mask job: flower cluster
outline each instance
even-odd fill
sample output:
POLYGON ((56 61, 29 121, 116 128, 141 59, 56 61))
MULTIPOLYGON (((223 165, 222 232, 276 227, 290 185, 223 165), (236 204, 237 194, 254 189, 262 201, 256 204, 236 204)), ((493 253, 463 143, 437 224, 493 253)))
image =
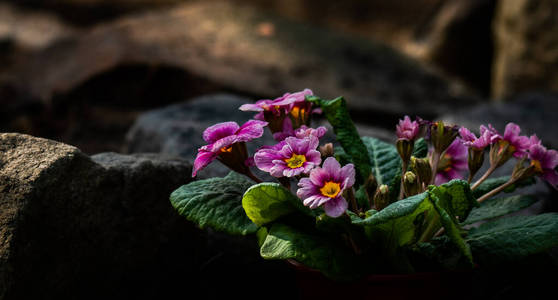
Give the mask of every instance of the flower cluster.
POLYGON ((287 93, 280 97, 273 100, 260 100, 253 104, 244 104, 239 109, 243 111, 253 111, 258 112, 253 119, 241 126, 233 122, 220 123, 210 127, 205 131, 203 137, 209 144, 200 148, 194 164, 193 177, 200 170, 216 159, 233 170, 260 182, 249 169, 254 166, 276 178, 288 188, 291 180, 299 180, 298 184, 299 188, 297 194, 305 205, 313 209, 322 206, 328 216, 337 217, 344 213, 349 205, 343 196, 344 191, 351 188, 355 181, 355 172, 353 164, 348 164, 342 167, 333 156, 326 158, 321 168, 322 154, 317 150, 320 145, 319 139, 324 136, 327 130, 324 126, 313 128, 309 127, 311 115, 315 113, 320 113, 320 108, 312 108, 312 103, 306 100, 306 96, 312 96, 312 90, 306 89, 300 92, 287 93), (253 157, 248 157, 245 142, 261 137, 266 124, 277 143, 273 145, 264 146, 257 150, 253 157))
MULTIPOLYGON (((558 173, 555 169, 558 165, 558 154, 556 150, 548 150, 535 135, 529 137, 520 134, 521 130, 517 124, 508 122, 502 135, 490 124, 480 126, 479 138, 467 128, 453 125, 449 126, 439 122, 430 122, 418 118, 413 122, 409 116, 405 116, 396 127, 397 143, 397 148, 403 163, 402 172, 401 197, 413 195, 417 192, 406 191, 409 182, 405 182, 405 178, 415 178, 421 170, 415 169, 407 172, 407 163, 416 161, 411 155, 414 143, 424 131, 425 138, 431 141, 432 146, 429 151, 428 164, 431 169, 428 173, 430 182, 424 181, 416 183, 425 191, 428 184, 440 185, 454 179, 462 179, 468 170, 468 182, 471 183, 475 175, 484 163, 485 149, 489 149, 490 167, 472 186, 473 190, 488 178, 494 171, 512 158, 518 159, 517 165, 510 179, 502 189, 518 181, 537 174, 553 186, 558 185, 558 173), (529 161, 528 166, 524 166, 525 161, 529 161)), ((483 201, 494 194, 489 194, 479 200, 483 201)))
MULTIPOLYGON (((241 105, 240 110, 257 112, 253 119, 240 126, 234 122, 227 122, 214 125, 205 130, 203 137, 208 144, 199 148, 193 170, 192 176, 216 159, 231 169, 247 176, 258 182, 262 181, 252 173, 250 168, 255 167, 273 176, 289 190, 293 181, 297 181, 297 195, 302 203, 312 209, 320 207, 331 217, 341 216, 348 208, 357 213, 362 211, 355 205, 351 209, 349 204, 355 203, 355 165, 351 162, 342 167, 335 155, 331 144, 320 145, 320 140, 328 130, 324 127, 309 128, 312 114, 320 111, 306 98, 313 95, 312 90, 306 89, 299 92, 286 94, 273 100, 264 99, 252 104, 241 105), (246 143, 262 136, 267 125, 277 143, 259 148, 251 158, 248 154, 246 143)), ((490 124, 480 126, 480 133, 478 137, 467 128, 419 119, 412 120, 407 115, 396 125, 396 148, 402 160, 399 200, 426 191, 429 185, 441 185, 453 179, 463 179, 468 171, 468 181, 474 190, 499 167, 512 158, 520 159, 506 186, 536 174, 553 185, 558 184, 558 153, 554 150, 547 150, 536 136, 529 137, 520 135, 520 126, 509 122, 502 135, 490 124), (422 136, 431 143, 428 156, 423 158, 413 156, 415 144, 422 136), (489 149, 490 168, 473 184, 475 173, 484 165, 485 149, 489 149)), ((371 206, 379 210, 389 204, 389 187, 385 185, 379 187, 374 184, 375 178, 371 174, 363 183, 371 206)))

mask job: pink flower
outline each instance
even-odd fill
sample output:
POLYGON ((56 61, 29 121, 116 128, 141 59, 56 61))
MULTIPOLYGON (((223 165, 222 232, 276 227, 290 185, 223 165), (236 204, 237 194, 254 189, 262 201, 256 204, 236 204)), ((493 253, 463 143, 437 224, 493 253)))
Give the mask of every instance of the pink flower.
POLYGON ((519 136, 521 129, 517 124, 509 122, 506 126, 505 131, 503 136, 498 136, 499 143, 508 143, 510 149, 507 151, 512 151, 514 157, 519 158, 525 157, 527 155, 527 151, 530 147, 531 143, 530 139, 526 136, 519 136))
POLYGON ((294 128, 298 128, 303 124, 307 124, 311 113, 317 113, 317 111, 312 111, 312 104, 304 99, 308 95, 312 95, 312 91, 309 89, 302 90, 304 91, 293 93, 285 93, 284 95, 273 100, 263 99, 265 100, 260 100, 253 104, 244 104, 239 109, 243 111, 255 111, 259 113, 253 117, 258 120, 264 120, 269 123, 269 127, 272 133, 283 132, 284 120, 288 115, 294 124, 294 128))
POLYGON ((198 154, 194 162, 192 177, 196 176, 197 172, 211 163, 214 159, 218 159, 232 169, 238 172, 243 173, 247 171, 245 163, 247 156, 246 148, 244 143, 253 139, 263 136, 263 127, 267 125, 267 122, 256 120, 251 120, 240 126, 235 122, 229 122, 219 123, 209 127, 203 132, 203 138, 208 144, 198 149, 198 154))
POLYGON ((307 174, 315 167, 321 163, 321 155, 316 149, 319 144, 318 138, 314 137, 299 139, 295 137, 289 137, 273 147, 264 147, 256 152, 254 156, 254 161, 257 167, 261 170, 269 173, 275 177, 292 177, 303 173, 307 174))
POLYGON ((468 163, 467 148, 459 138, 457 138, 450 145, 447 149, 444 154, 440 159, 436 176, 435 180, 435 184, 438 185, 445 183, 453 179, 463 179, 463 171, 467 170, 468 163))
POLYGON ((293 136, 299 138, 303 138, 313 136, 320 138, 328 131, 325 127, 321 126, 315 129, 308 127, 304 125, 297 129, 293 129, 292 122, 289 117, 284 119, 283 126, 283 131, 279 132, 273 134, 273 138, 277 141, 281 141, 288 137, 293 136))
POLYGON ((406 115, 403 120, 400 120, 398 125, 396 125, 396 134, 399 139, 414 140, 416 139, 418 135, 420 130, 420 126, 418 122, 416 121, 411 121, 411 119, 406 115))
POLYGON ((273 104, 274 100, 264 99, 263 100, 259 100, 255 103, 244 104, 238 108, 242 111, 255 111, 259 113, 254 116, 254 119, 264 121, 265 117, 264 116, 264 112, 267 111, 271 112, 271 114, 275 116, 279 116, 283 110, 282 108, 273 104))
POLYGON ((474 133, 470 132, 467 128, 463 127, 460 128, 459 131, 463 144, 469 148, 474 148, 478 150, 481 150, 492 144, 494 144, 500 137, 493 127, 489 123, 488 128, 483 125, 480 126, 480 135, 478 139, 474 133))
POLYGON ((298 184, 297 196, 302 199, 304 205, 313 209, 323 205, 325 211, 328 216, 335 217, 339 217, 346 211, 348 204, 342 195, 345 189, 351 188, 355 181, 355 170, 353 164, 348 164, 342 167, 336 159, 332 157, 328 157, 323 164, 323 167, 317 167, 310 172, 309 178, 302 178, 298 184))
POLYGON ((554 186, 558 185, 558 174, 556 168, 558 165, 558 152, 555 150, 548 150, 543 146, 541 144, 540 140, 536 136, 532 136, 528 155, 531 162, 531 166, 534 166, 535 172, 552 185, 554 186))

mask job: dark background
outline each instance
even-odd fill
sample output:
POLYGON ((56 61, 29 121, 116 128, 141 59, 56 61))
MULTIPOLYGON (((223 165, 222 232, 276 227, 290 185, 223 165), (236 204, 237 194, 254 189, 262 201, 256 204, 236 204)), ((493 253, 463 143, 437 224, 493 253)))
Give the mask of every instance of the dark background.
MULTIPOLYGON (((245 0, 217 1, 161 0, 4 0, 0 2, 0 132, 18 132, 51 139, 73 145, 88 155, 111 151, 122 153, 151 152, 178 155, 191 162, 205 124, 237 119, 237 101, 228 102, 212 95, 222 93, 249 100, 278 97, 284 93, 310 88, 318 95, 328 98, 344 95, 360 131, 388 139, 398 119, 406 114, 445 119, 477 128, 479 123, 493 122, 500 131, 509 120, 519 123, 528 135, 537 132, 547 146, 558 147, 558 136, 555 132, 558 110, 558 3, 552 0, 395 0, 389 1, 339 0, 245 0), (184 116, 199 124, 179 133, 185 142, 170 150, 137 133, 149 126, 163 125, 160 119, 138 123, 147 113, 178 103, 186 107, 184 116)), ((173 257, 156 258, 164 264, 157 269, 164 281, 151 283, 152 268, 140 269, 130 282, 122 279, 122 290, 113 297, 148 298, 186 296, 192 291, 206 293, 200 298, 218 298, 228 294, 242 295, 239 285, 254 281, 261 285, 254 292, 266 292, 266 275, 275 281, 284 277, 284 288, 265 297, 284 299, 295 293, 294 271, 282 262, 262 263, 252 240, 231 238, 209 232, 192 231, 190 237, 204 246, 198 250, 195 266, 201 265, 199 272, 183 279, 173 257), (144 277, 146 289, 131 290, 144 277)), ((495 299, 534 296, 554 289, 551 284, 556 275, 539 272, 527 274, 516 269, 493 273, 474 274, 472 298, 490 295, 495 299)), ((555 200, 556 194, 543 184, 546 199, 555 200)), ((543 211, 556 210, 556 204, 537 208, 543 211)), ((165 249, 166 253, 179 256, 177 249, 165 249)), ((164 113, 173 123, 172 108, 164 113)), ((93 278, 102 278, 104 274, 98 270, 93 278)), ((251 293, 248 298, 260 298, 251 293)))

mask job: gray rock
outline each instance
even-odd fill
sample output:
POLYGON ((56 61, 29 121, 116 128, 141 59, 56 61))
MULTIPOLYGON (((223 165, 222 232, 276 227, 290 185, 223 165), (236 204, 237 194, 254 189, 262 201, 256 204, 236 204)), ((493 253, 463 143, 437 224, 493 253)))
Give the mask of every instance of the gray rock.
POLYGON ((558 119, 556 118, 558 111, 558 97, 556 94, 540 93, 530 93, 517 96, 505 102, 496 102, 484 104, 470 109, 461 110, 448 114, 443 115, 439 118, 445 121, 467 127, 478 132, 479 125, 491 123, 499 132, 503 133, 505 126, 508 122, 513 122, 522 127, 522 134, 527 135, 537 134, 537 135, 547 147, 558 148, 558 136, 555 129, 558 127, 558 119))
MULTIPOLYGON (((200 230, 177 214, 168 200, 169 194, 180 185, 189 181, 191 165, 180 159, 150 154, 123 155, 114 153, 104 153, 88 157, 74 147, 49 140, 20 134, 0 134, 0 299, 89 299, 110 298, 137 299, 172 298, 185 293, 206 294, 208 298, 222 298, 226 295, 241 296, 241 289, 232 290, 232 286, 240 286, 244 279, 233 274, 239 269, 264 275, 255 285, 264 287, 263 279, 289 276, 287 265, 269 264, 259 257, 255 240, 251 237, 237 238, 200 230), (214 289, 216 284, 223 289, 214 289)), ((293 293, 287 286, 284 293, 293 293)))
POLYGON ((128 297, 140 296, 144 293, 152 295, 163 282, 162 278, 170 279, 167 274, 177 274, 180 269, 196 268, 197 244, 203 244, 202 234, 176 214, 168 200, 169 192, 187 181, 191 166, 187 162, 176 159, 158 158, 143 155, 125 156, 109 153, 99 155, 92 160, 74 147, 48 140, 19 134, 0 134, 0 258, 0 299, 57 298, 90 298, 117 295, 128 297), (175 269, 170 258, 190 254, 194 259, 180 261, 175 269))
POLYGON ((220 1, 204 1, 184 4, 172 8, 126 17, 97 27, 70 42, 60 43, 30 58, 14 72, 15 84, 35 97, 48 102, 54 95, 67 93, 95 76, 125 64, 137 64, 155 66, 165 65, 182 69, 190 74, 206 79, 227 89, 264 97, 277 97, 284 93, 310 88, 317 94, 325 98, 332 98, 344 95, 351 107, 364 113, 374 111, 396 114, 405 113, 427 115, 445 112, 456 107, 467 107, 477 103, 478 99, 468 96, 462 86, 447 81, 432 70, 428 70, 415 61, 383 45, 293 22, 244 5, 220 1), (263 27, 272 29, 259 30, 263 27))
POLYGON ((558 64, 558 20, 555 13, 558 8, 558 2, 551 0, 516 0, 514 1, 497 1, 495 16, 493 21, 494 43, 494 50, 492 88, 492 96, 496 98, 504 98, 533 90, 532 89, 558 91, 558 74, 557 70, 558 64))

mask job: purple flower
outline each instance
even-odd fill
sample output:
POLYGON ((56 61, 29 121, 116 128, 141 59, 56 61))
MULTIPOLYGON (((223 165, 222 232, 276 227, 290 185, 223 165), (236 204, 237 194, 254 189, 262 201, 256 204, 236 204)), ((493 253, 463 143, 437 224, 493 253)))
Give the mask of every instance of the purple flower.
POLYGON ((503 150, 504 144, 510 145, 508 151, 513 152, 513 156, 517 158, 521 158, 526 156, 531 143, 530 139, 526 136, 519 136, 521 129, 517 124, 509 122, 506 126, 505 131, 503 136, 498 136, 500 146, 503 150))
POLYGON ((304 205, 313 209, 323 205, 327 215, 331 217, 339 217, 344 213, 348 206, 347 202, 342 195, 344 190, 352 187, 355 181, 355 170, 353 164, 348 164, 342 167, 336 159, 332 157, 328 157, 323 164, 323 167, 317 167, 310 172, 309 178, 302 178, 298 184, 297 196, 302 199, 304 205))
POLYGON ((418 122, 416 121, 411 121, 411 119, 406 115, 403 120, 400 120, 398 125, 396 125, 396 134, 399 139, 404 139, 412 141, 416 139, 418 135, 420 130, 420 126, 418 122))
POLYGON ((558 165, 558 152, 555 150, 548 150, 543 146, 541 145, 540 141, 536 136, 532 136, 530 140, 531 140, 532 144, 529 148, 528 156, 531 161, 531 166, 534 166, 535 172, 541 176, 544 179, 554 186, 558 185, 558 174, 556 168, 558 165))
POLYGON ((463 144, 469 148, 474 148, 478 150, 481 150, 492 144, 494 144, 500 137, 493 127, 489 123, 488 128, 483 125, 480 126, 480 135, 478 139, 475 134, 469 131, 467 128, 463 127, 460 128, 459 131, 463 144))
POLYGON ((307 127, 306 125, 302 125, 301 127, 296 130, 295 131, 295 136, 298 138, 304 138, 308 137, 313 136, 320 138, 326 134, 327 130, 324 126, 321 126, 315 129, 313 128, 307 127))
POLYGON ((203 132, 203 138, 208 144, 198 149, 198 154, 194 162, 192 177, 196 176, 197 172, 210 164, 213 160, 217 158, 232 169, 242 173, 246 171, 242 166, 246 167, 245 162, 247 158, 247 154, 244 143, 253 139, 263 136, 263 127, 267 125, 267 122, 256 120, 251 120, 240 126, 235 122, 229 122, 219 123, 209 127, 203 132))
POLYGON ((318 138, 314 137, 299 139, 295 137, 288 137, 282 142, 272 147, 266 147, 257 151, 254 157, 254 162, 259 169, 269 173, 275 177, 292 177, 303 173, 307 174, 315 167, 321 163, 321 156, 320 152, 316 150, 319 144, 318 138))
POLYGON ((298 128, 302 125, 309 123, 311 113, 316 113, 319 111, 312 111, 312 104, 307 101, 305 97, 313 95, 313 92, 309 89, 305 89, 299 92, 293 93, 286 93, 281 97, 274 100, 273 104, 284 108, 293 122, 294 128, 298 128))
POLYGON ((450 145, 445 152, 443 156, 440 157, 440 161, 438 167, 435 180, 435 184, 438 185, 445 183, 453 179, 463 179, 463 171, 467 170, 468 162, 468 153, 467 148, 459 138, 457 138, 450 145))
POLYGON ((292 122, 289 117, 284 119, 283 126, 283 131, 279 132, 273 134, 273 138, 277 141, 281 141, 290 136, 294 136, 298 138, 305 138, 310 136, 314 136, 320 139, 327 131, 326 127, 321 126, 315 129, 308 127, 305 125, 300 126, 297 130, 293 129, 292 122))
POLYGON ((267 111, 272 113, 272 115, 277 116, 281 115, 282 110, 279 106, 273 105, 274 100, 264 99, 263 100, 259 100, 255 103, 244 104, 239 107, 240 111, 255 111, 259 113, 254 116, 254 119, 264 121, 265 118, 263 113, 267 111))

